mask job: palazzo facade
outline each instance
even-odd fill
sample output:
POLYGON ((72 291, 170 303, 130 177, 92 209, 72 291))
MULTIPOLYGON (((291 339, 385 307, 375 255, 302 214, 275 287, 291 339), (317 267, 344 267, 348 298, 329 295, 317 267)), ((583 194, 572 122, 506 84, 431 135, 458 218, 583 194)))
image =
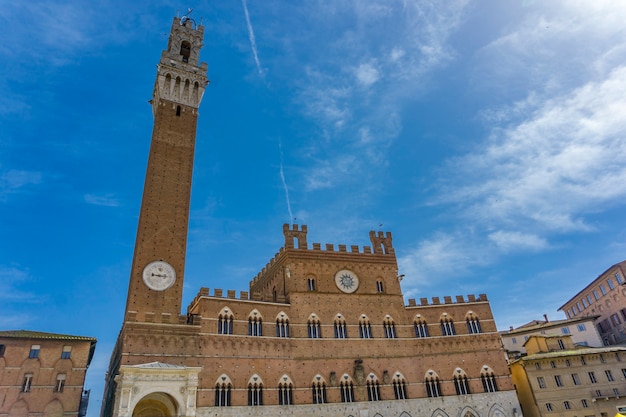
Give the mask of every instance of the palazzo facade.
POLYGON ((110 361, 101 417, 194 416, 351 416, 516 417, 522 415, 489 304, 485 294, 404 301, 391 233, 370 231, 368 246, 307 243, 307 226, 283 225, 284 245, 254 279, 246 291, 201 288, 183 315, 181 310, 192 170, 198 107, 207 83, 206 64, 198 62, 204 29, 187 16, 174 19, 167 49, 161 55, 152 103, 155 120, 123 325, 110 361))

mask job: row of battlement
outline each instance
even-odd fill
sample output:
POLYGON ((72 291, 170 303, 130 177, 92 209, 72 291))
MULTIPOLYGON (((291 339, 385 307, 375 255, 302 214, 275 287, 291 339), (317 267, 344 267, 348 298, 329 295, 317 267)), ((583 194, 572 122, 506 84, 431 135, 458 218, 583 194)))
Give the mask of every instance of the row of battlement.
POLYGON ((374 231, 370 231, 369 235, 372 245, 360 247, 359 245, 334 244, 330 243, 325 244, 322 250, 322 243, 313 243, 311 248, 309 248, 306 237, 308 230, 306 225, 300 226, 296 224, 291 225, 283 224, 283 231, 285 238, 285 244, 255 277, 251 284, 257 283, 259 279, 263 276, 274 266, 281 254, 287 250, 293 249, 307 251, 333 253, 346 253, 368 255, 395 255, 392 245, 392 236, 390 232, 374 231))
MULTIPOLYGON (((419 306, 426 306, 443 305, 456 304, 477 302, 488 301, 486 294, 479 294, 477 298, 474 294, 467 295, 467 300, 461 295, 455 296, 454 302, 451 296, 444 296, 442 304, 440 297, 432 297, 432 303, 429 303, 428 298, 420 298, 419 306)), ((408 307, 417 307, 418 305, 415 299, 408 299, 408 307)))
MULTIPOLYGON (((459 295, 455 296, 454 302, 452 296, 443 296, 443 303, 440 297, 432 297, 432 302, 429 302, 429 298, 419 298, 420 302, 418 306, 416 299, 408 299, 408 307, 445 305, 468 303, 488 301, 486 294, 479 294, 478 296, 471 294, 466 297, 459 295)), ((250 301, 260 301, 261 297, 259 293, 254 293, 251 298, 249 291, 240 291, 238 298, 235 290, 228 290, 224 293, 223 289, 214 288, 212 297, 210 294, 210 289, 206 287, 202 287, 191 303, 193 306, 201 297, 207 297, 235 299, 250 301)))

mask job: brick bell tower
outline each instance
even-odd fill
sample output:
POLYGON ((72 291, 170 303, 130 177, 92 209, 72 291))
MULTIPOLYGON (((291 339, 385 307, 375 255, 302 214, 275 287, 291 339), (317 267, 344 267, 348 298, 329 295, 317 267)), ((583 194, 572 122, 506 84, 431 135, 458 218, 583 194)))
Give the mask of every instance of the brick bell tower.
POLYGON ((151 102, 154 116, 154 124, 131 272, 125 316, 125 321, 177 323, 181 310, 192 175, 198 110, 205 88, 208 84, 206 63, 199 64, 199 53, 202 46, 204 29, 187 16, 173 19, 167 50, 163 51, 157 69, 157 75, 151 102))

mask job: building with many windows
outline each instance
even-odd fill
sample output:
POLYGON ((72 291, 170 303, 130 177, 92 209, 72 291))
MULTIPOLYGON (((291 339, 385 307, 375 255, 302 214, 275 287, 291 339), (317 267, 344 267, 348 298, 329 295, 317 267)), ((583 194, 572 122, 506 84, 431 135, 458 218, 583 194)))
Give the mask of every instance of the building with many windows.
POLYGON ((323 416, 436 417, 513 417, 521 414, 487 296, 476 295, 410 300, 405 306, 391 233, 371 231, 369 235, 370 246, 307 243, 307 226, 289 225, 283 226, 284 246, 252 280, 247 291, 201 288, 185 312, 181 314, 191 179, 198 107, 207 84, 206 65, 197 62, 204 29, 187 16, 173 21, 167 50, 162 52, 152 102, 155 120, 123 325, 111 358, 102 410, 103 417, 216 416, 323 416))
POLYGON ((525 344, 527 355, 510 364, 513 381, 517 389, 523 412, 526 417, 548 417, 553 416, 572 417, 576 416, 597 417, 613 417, 622 407, 626 407, 626 347, 575 348, 570 335, 561 336, 531 336, 525 344))
POLYGON ((503 345, 510 360, 516 359, 526 354, 525 343, 531 335, 558 336, 565 336, 570 335, 571 339, 575 346, 592 347, 601 347, 603 343, 598 331, 595 326, 594 320, 599 316, 581 316, 571 319, 550 321, 545 314, 543 320, 534 320, 516 328, 511 327, 509 330, 500 332, 502 339, 503 345))
POLYGON ((570 319, 582 316, 600 316, 594 321, 605 345, 626 344, 626 282, 625 278, 626 260, 610 267, 568 301, 559 308, 570 319))
POLYGON ((0 331, 0 417, 24 417, 36 415, 46 417, 69 416, 85 416, 89 394, 83 390, 86 372, 95 351, 96 339, 89 337, 75 336, 20 330, 18 331, 0 331))

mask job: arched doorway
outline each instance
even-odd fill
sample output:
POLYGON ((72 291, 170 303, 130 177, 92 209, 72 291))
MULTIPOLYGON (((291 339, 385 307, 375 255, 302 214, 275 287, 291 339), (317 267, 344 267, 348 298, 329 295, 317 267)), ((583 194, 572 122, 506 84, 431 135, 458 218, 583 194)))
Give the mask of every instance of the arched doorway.
POLYGON ((177 405, 174 399, 167 394, 163 393, 151 393, 141 399, 134 408, 132 416, 135 417, 173 417, 177 416, 177 405))

